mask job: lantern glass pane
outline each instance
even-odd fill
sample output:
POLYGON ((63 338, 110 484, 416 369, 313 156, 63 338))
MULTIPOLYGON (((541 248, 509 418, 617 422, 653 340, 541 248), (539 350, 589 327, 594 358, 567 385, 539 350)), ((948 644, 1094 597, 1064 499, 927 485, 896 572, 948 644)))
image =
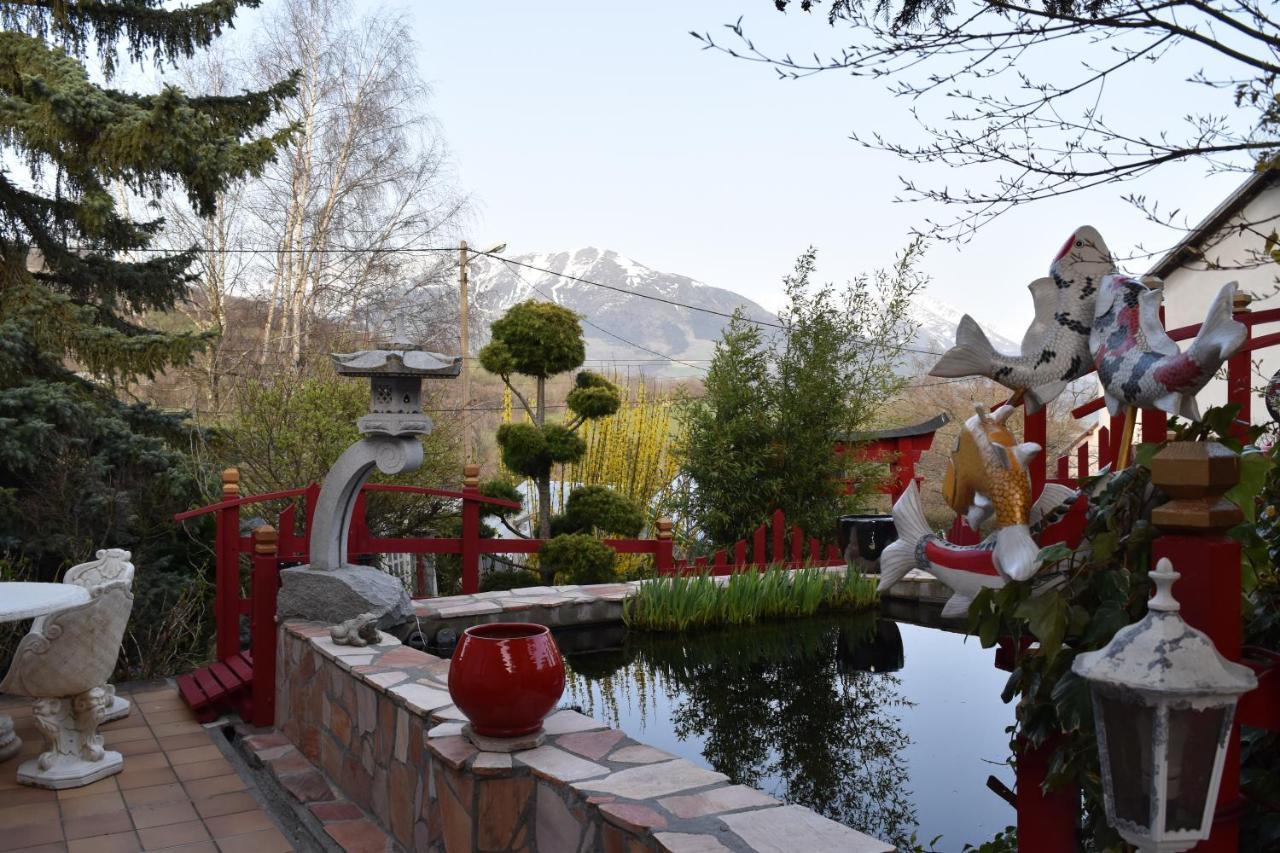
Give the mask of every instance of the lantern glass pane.
POLYGON ((1198 830, 1202 822, 1216 756, 1220 745, 1226 707, 1202 709, 1169 709, 1169 726, 1166 831, 1198 830))
POLYGON ((1115 817, 1143 826, 1150 826, 1153 771, 1152 752, 1155 708, 1134 705, 1103 693, 1096 695, 1105 733, 1115 817))

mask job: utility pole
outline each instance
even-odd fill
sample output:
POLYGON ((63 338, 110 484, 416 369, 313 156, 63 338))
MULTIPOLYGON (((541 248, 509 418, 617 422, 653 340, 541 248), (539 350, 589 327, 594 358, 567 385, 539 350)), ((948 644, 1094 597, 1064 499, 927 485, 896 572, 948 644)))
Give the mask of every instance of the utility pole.
POLYGON ((470 416, 470 367, 469 334, 468 251, 467 243, 464 239, 460 242, 459 255, 459 291, 460 349, 462 358, 461 373, 461 395, 463 451, 464 464, 472 463, 472 442, 470 416))

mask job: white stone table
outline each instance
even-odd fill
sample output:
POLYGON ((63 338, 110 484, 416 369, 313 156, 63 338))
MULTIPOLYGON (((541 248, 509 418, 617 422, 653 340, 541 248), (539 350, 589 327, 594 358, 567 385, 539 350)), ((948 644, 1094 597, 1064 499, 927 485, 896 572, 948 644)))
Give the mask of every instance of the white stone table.
MULTIPOLYGON (((23 582, 0 582, 0 623, 14 622, 32 619, 90 601, 89 589, 74 584, 23 582)), ((12 720, 9 716, 0 714, 0 763, 18 753, 22 742, 14 733, 12 720)))

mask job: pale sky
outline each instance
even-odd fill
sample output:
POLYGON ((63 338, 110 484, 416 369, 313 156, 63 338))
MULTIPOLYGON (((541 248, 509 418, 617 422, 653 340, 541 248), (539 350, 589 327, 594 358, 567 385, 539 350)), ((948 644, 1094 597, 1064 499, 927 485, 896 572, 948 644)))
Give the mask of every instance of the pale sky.
MULTIPOLYGON (((529 2, 492 0, 483 3, 403 2, 415 22, 421 71, 434 88, 434 109, 453 153, 459 185, 475 202, 470 241, 479 247, 505 240, 510 254, 592 246, 613 249, 646 265, 742 292, 771 310, 780 307, 780 279, 807 244, 818 246, 822 278, 838 281, 890 261, 912 227, 947 211, 893 202, 901 173, 928 180, 924 168, 861 147, 847 138, 854 129, 908 138, 914 133, 906 102, 886 95, 880 83, 835 75, 781 82, 772 70, 701 49, 688 30, 717 30, 740 15, 756 42, 798 54, 844 43, 820 16, 774 13, 772 0, 529 2)), ((987 227, 965 246, 936 245, 927 260, 931 294, 1018 340, 1031 318, 1031 301, 1025 284, 1042 275, 1065 237, 1080 223, 1096 225, 1119 254, 1142 242, 1150 249, 1175 243, 1173 234, 1144 222, 1120 197, 1135 187, 1198 220, 1243 179, 1238 175, 1206 176, 1202 165, 1169 168, 1138 186, 1110 187, 1030 206, 987 227)), ((1178 56, 1147 70, 1125 90, 1111 87, 1109 107, 1126 120, 1168 127, 1187 109, 1187 87, 1178 85, 1178 56)), ((933 174, 954 187, 987 179, 977 169, 933 174)), ((1133 273, 1146 269, 1143 261, 1127 264, 1133 273)), ((386 4, 357 3, 363 9, 388 8, 386 4)))

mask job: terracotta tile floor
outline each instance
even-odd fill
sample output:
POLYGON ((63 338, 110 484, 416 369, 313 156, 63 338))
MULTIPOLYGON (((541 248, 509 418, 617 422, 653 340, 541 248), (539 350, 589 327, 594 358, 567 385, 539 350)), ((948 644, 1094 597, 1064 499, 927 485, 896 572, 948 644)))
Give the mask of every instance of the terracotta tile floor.
POLYGON ((294 848, 248 791, 240 776, 180 699, 175 687, 168 685, 125 695, 134 703, 129 717, 103 726, 107 746, 125 755, 123 772, 85 787, 54 792, 16 784, 17 764, 40 752, 42 741, 32 721, 30 703, 10 696, 0 697, 0 711, 13 717, 16 731, 25 741, 20 755, 0 764, 0 850, 32 853, 129 853, 158 850, 192 853, 288 852, 294 848))

